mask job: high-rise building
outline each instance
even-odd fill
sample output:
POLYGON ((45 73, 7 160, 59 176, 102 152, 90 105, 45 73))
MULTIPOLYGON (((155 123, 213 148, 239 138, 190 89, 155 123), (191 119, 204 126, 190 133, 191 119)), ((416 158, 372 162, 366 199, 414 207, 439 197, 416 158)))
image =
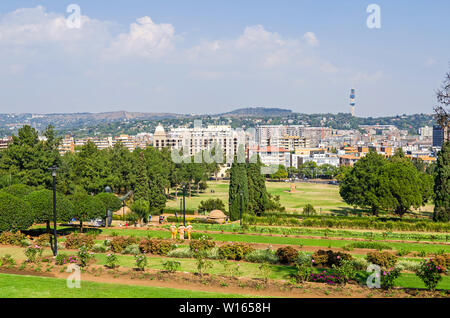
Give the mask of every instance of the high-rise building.
POLYGON ((433 127, 433 139, 432 146, 435 147, 442 147, 444 140, 444 131, 442 128, 442 127, 436 125, 434 126, 433 127))
POLYGON ((156 127, 153 139, 153 147, 160 149, 167 147, 173 149, 187 149, 187 153, 183 154, 192 156, 199 152, 206 150, 210 150, 215 147, 219 147, 224 155, 228 158, 233 158, 234 155, 237 154, 239 145, 246 146, 246 132, 234 130, 229 126, 225 125, 212 125, 205 127, 185 128, 187 127, 174 128, 166 132, 163 126, 160 125, 156 127))

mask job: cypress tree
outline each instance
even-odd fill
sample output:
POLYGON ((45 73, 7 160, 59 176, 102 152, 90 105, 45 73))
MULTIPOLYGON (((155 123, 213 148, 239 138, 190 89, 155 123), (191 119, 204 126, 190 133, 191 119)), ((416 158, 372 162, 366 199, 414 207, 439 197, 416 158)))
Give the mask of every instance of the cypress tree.
POLYGON ((236 158, 231 167, 230 174, 229 199, 230 205, 230 209, 229 213, 231 221, 239 220, 241 208, 243 214, 247 213, 248 209, 248 201, 249 197, 247 171, 245 163, 237 163, 236 158), (242 199, 241 196, 241 190, 242 192, 242 199))
POLYGON ((438 154, 434 189, 435 199, 435 206, 434 210, 433 219, 435 221, 447 222, 450 221, 450 141, 448 141, 443 144, 442 149, 438 154))
POLYGON ((261 173, 261 162, 259 156, 255 155, 256 157, 256 162, 247 164, 248 186, 249 199, 248 208, 249 212, 253 212, 257 215, 261 215, 265 210, 268 205, 269 201, 268 195, 265 183, 265 177, 261 173))
POLYGON ((146 165, 143 152, 141 152, 138 157, 137 164, 136 183, 134 191, 134 200, 145 199, 143 200, 149 201, 150 195, 149 183, 149 179, 147 173, 146 165))

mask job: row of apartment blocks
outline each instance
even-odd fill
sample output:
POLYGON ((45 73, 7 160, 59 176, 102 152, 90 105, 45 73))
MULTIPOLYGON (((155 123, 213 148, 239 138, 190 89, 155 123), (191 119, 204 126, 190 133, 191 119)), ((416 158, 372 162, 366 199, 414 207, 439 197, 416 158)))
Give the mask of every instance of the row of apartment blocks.
POLYGON ((77 148, 78 148, 84 145, 90 140, 101 150, 113 147, 116 143, 121 142, 129 151, 133 151, 137 148, 141 148, 143 149, 152 144, 152 135, 147 133, 142 133, 135 136, 126 135, 122 135, 114 137, 98 138, 94 137, 90 137, 79 139, 75 139, 71 136, 68 135, 63 138, 59 149, 60 154, 64 154, 68 152, 75 152, 77 148))
MULTIPOLYGON (((408 136, 406 132, 389 125, 362 126, 362 132, 357 130, 335 130, 331 128, 275 125, 264 125, 245 131, 232 128, 226 125, 212 125, 205 127, 198 125, 193 128, 181 127, 165 130, 163 126, 158 125, 153 133, 142 133, 135 136, 125 135, 104 138, 92 137, 80 139, 75 139, 71 136, 65 136, 59 149, 60 153, 73 152, 89 140, 93 141, 99 149, 105 149, 113 146, 120 141, 128 150, 132 151, 137 148, 145 148, 151 145, 156 148, 186 149, 191 156, 203 150, 208 150, 215 146, 219 146, 228 159, 234 157, 237 153, 240 145, 244 146, 248 159, 254 154, 259 155, 263 164, 270 165, 283 165, 287 167, 297 167, 306 162, 313 161, 318 165, 327 164, 335 166, 345 165, 350 166, 363 157, 372 149, 387 157, 391 156, 397 148, 402 148, 408 156, 420 158, 427 162, 432 162, 436 160, 431 150, 432 142, 430 135, 430 129, 424 127, 422 131, 423 136, 408 136)), ((11 139, 0 140, 0 149, 7 146, 11 139)))

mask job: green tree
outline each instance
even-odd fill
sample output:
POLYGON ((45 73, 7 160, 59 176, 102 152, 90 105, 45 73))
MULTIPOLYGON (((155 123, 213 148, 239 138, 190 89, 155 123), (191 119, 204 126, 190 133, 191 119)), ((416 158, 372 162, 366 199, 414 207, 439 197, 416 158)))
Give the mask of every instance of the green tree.
POLYGON ((246 213, 248 209, 248 183, 246 167, 246 163, 237 163, 236 157, 234 162, 232 164, 230 174, 229 199, 230 205, 230 209, 229 214, 232 221, 239 220, 241 211, 242 208, 242 213, 246 213))
POLYGON ((75 184, 83 187, 86 192, 96 194, 102 192, 104 188, 108 183, 108 179, 109 172, 107 168, 107 163, 106 152, 99 151, 96 145, 89 139, 86 144, 82 146, 80 151, 76 155, 73 162, 71 174, 71 179, 75 184))
POLYGON ((144 154, 142 151, 138 156, 137 165, 136 182, 134 190, 134 196, 135 200, 143 199, 148 201, 150 197, 149 180, 145 161, 144 154))
POLYGON ((7 173, 18 177, 22 183, 32 186, 44 186, 50 189, 52 178, 49 169, 52 165, 56 163, 59 155, 54 149, 57 143, 55 139, 51 137, 52 129, 47 129, 44 134, 52 138, 48 143, 39 140, 38 132, 27 124, 18 130, 18 134, 12 136, 13 142, 1 153, 0 162, 0 172, 7 173))
POLYGON ((261 172, 261 168, 262 164, 258 155, 257 155, 256 160, 251 160, 247 165, 248 187, 248 211, 253 213, 257 215, 261 215, 267 208, 269 203, 269 199, 266 187, 265 180, 265 176, 261 172))
POLYGON ((199 212, 210 212, 214 210, 218 210, 225 211, 225 206, 224 202, 220 199, 216 198, 218 199, 210 199, 203 201, 201 201, 199 206, 198 208, 199 212))
POLYGON ((113 212, 117 211, 122 207, 122 203, 119 198, 115 195, 111 193, 102 192, 102 193, 97 194, 95 197, 101 201, 102 201, 104 206, 105 206, 105 211, 109 210, 113 212))
POLYGON ((35 187, 33 187, 23 184, 15 184, 13 185, 12 185, 2 189, 1 192, 8 193, 22 199, 29 194, 35 190, 35 187))
POLYGON ((116 193, 126 193, 131 190, 134 183, 136 182, 133 167, 134 163, 132 153, 120 142, 116 142, 112 148, 107 149, 108 165, 108 170, 110 171, 108 179, 110 184, 116 193))
POLYGON ((81 192, 77 192, 72 196, 73 210, 72 216, 77 219, 80 223, 80 231, 83 232, 83 222, 89 221, 97 218, 101 218, 105 217, 105 213, 106 209, 105 206, 101 200, 93 196, 81 192))
POLYGON ((380 187, 380 170, 386 165, 387 161, 382 155, 380 155, 373 151, 369 151, 369 153, 364 157, 357 161, 352 169, 344 174, 340 182, 340 194, 345 202, 353 206, 358 206, 364 208, 370 208, 373 214, 377 216, 382 204, 380 201, 381 195, 383 191, 380 187))
POLYGON ((13 232, 26 230, 33 225, 34 219, 33 214, 30 207, 28 203, 21 199, 13 195, 4 192, 0 192, 0 232, 7 231, 13 232))
POLYGON ((384 209, 392 209, 397 214, 402 216, 413 208, 417 208, 424 205, 423 188, 422 180, 420 174, 409 159, 395 160, 399 158, 394 158, 380 169, 380 190, 379 201, 384 209))
MULTIPOLYGON (((24 200, 29 203, 34 216, 35 223, 46 223, 47 233, 50 233, 50 223, 53 219, 53 191, 45 189, 41 189, 43 190, 34 191, 24 197, 24 200)), ((57 193, 56 198, 56 206, 57 220, 66 222, 71 220, 72 216, 73 207, 72 202, 59 193, 57 193)))
POLYGON ((139 224, 142 224, 142 221, 148 219, 150 209, 149 202, 146 200, 141 198, 133 202, 131 206, 131 210, 138 216, 139 220, 139 224))
POLYGON ((446 222, 450 221, 450 140, 444 143, 442 148, 438 155, 436 170, 436 175, 434 181, 434 200, 435 206, 433 216, 433 220, 436 221, 446 222))
POLYGON ((279 164, 278 169, 275 173, 270 175, 270 178, 273 179, 279 179, 277 180, 286 179, 288 177, 288 173, 284 165, 280 165, 279 164))

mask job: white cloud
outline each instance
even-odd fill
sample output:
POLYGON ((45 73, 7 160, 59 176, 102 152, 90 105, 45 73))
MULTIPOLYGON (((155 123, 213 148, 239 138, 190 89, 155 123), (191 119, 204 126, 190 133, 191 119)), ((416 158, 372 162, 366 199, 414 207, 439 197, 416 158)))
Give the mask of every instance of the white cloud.
POLYGON ((92 19, 86 16, 81 16, 82 24, 82 28, 68 28, 65 15, 53 13, 47 13, 42 5, 34 8, 22 8, 7 14, 2 17, 0 21, 0 46, 9 47, 39 47, 53 45, 61 47, 68 50, 79 49, 92 49, 103 43, 109 36, 108 29, 108 23, 92 19))
POLYGON ((306 32, 303 36, 304 39, 307 43, 309 45, 312 47, 317 47, 319 46, 319 42, 316 36, 313 32, 306 32))
POLYGON ((425 66, 432 66, 436 64, 438 62, 433 58, 428 58, 425 62, 425 66))
POLYGON ((337 73, 339 70, 336 66, 329 62, 323 62, 320 67, 323 72, 328 73, 337 73))
POLYGON ((156 58, 162 56, 174 47, 173 42, 175 31, 174 27, 170 24, 155 24, 150 17, 146 16, 141 18, 137 19, 137 23, 131 23, 129 32, 120 34, 107 50, 107 55, 114 57, 133 56, 148 58, 156 58))
POLYGON ((364 82, 362 81, 370 82, 374 82, 380 80, 383 76, 383 72, 380 70, 377 71, 373 73, 358 72, 350 77, 350 81, 355 82, 364 82))

